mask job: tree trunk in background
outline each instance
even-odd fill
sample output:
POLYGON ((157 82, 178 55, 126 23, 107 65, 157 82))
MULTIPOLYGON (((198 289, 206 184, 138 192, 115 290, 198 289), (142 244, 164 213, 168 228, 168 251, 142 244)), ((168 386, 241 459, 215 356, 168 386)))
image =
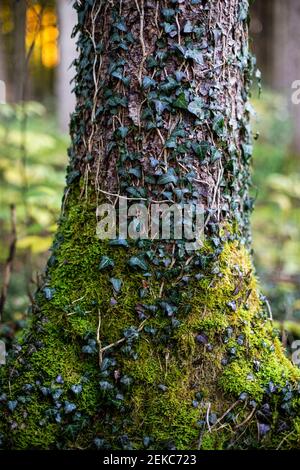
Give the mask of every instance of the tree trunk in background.
POLYGON ((254 21, 251 28, 255 46, 254 50, 257 56, 259 66, 262 70, 265 83, 272 88, 278 91, 284 95, 288 101, 291 114, 292 122, 294 128, 293 137, 292 149, 295 153, 300 154, 300 105, 293 104, 291 98, 293 92, 292 87, 292 83, 296 80, 300 80, 300 56, 299 52, 300 36, 300 30, 299 26, 300 18, 300 4, 298 0, 288 0, 284 1, 278 0, 256 0, 253 5, 253 11, 254 21))
POLYGON ((76 13, 72 6, 72 0, 59 0, 57 3, 59 22, 60 34, 59 40, 60 54, 60 61, 57 73, 57 105, 59 125, 61 132, 68 132, 70 117, 75 108, 75 94, 71 93, 72 87, 70 83, 75 74, 75 71, 71 64, 74 60, 76 56, 76 43, 74 38, 71 38, 72 31, 77 21, 76 13))
POLYGON ((25 99, 25 95, 26 91, 25 88, 26 76, 25 78, 26 70, 26 51, 25 47, 26 25, 26 0, 14 0, 13 10, 14 18, 14 56, 13 79, 13 102, 17 103, 25 99))
POLYGON ((273 37, 274 29, 273 31, 274 19, 274 0, 255 0, 251 8, 250 36, 252 39, 251 43, 252 43, 255 56, 259 67, 263 75, 263 81, 268 84, 271 84, 273 79, 273 37))
POLYGON ((80 56, 78 60, 76 84, 77 104, 71 123, 72 146, 60 226, 53 246, 44 283, 36 294, 31 325, 20 346, 16 348, 5 369, 1 369, 0 430, 3 448, 48 448, 172 449, 285 448, 300 447, 298 408, 300 375, 285 356, 260 297, 250 257, 249 216, 252 204, 249 196, 251 145, 248 108, 248 98, 253 62, 248 50, 247 2, 234 0, 188 1, 77 1, 80 56), (100 203, 113 203, 117 208, 120 200, 131 206, 138 201, 149 207, 153 201, 174 201, 178 204, 203 204, 205 212, 205 243, 201 249, 192 253, 187 251, 183 240, 127 240, 99 241, 96 236, 96 210, 100 203))
MULTIPOLYGON (((2 38, 2 34, 0 34, 0 80, 5 81, 6 81, 6 76, 5 61, 3 43, 2 38)), ((1 27, 1 22, 0 24, 0 29, 1 27)))
MULTIPOLYGON (((4 83, 0 83, 0 104, 5 102, 6 100, 6 72, 4 55, 2 38, 0 34, 0 81, 4 83)), ((0 27, 1 29, 1 25, 0 23, 0 27)))
POLYGON ((272 85, 287 97, 291 111, 292 121, 294 131, 293 138, 292 150, 300 155, 300 104, 293 104, 291 99, 293 91, 292 86, 293 81, 300 80, 300 56, 299 52, 300 38, 300 4, 298 0, 288 0, 284 2, 277 0, 274 3, 274 44, 273 53, 274 73, 272 85))

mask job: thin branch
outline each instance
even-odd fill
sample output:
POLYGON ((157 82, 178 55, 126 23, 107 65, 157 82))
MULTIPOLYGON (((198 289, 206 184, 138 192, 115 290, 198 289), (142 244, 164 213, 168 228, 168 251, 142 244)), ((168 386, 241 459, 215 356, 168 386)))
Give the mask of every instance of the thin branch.
POLYGON ((98 319, 97 336, 97 343, 99 347, 99 366, 101 367, 103 360, 103 353, 101 340, 100 336, 101 322, 101 313, 99 309, 98 314, 99 321, 98 319))
MULTIPOLYGON (((112 347, 117 346, 120 344, 124 343, 125 340, 126 342, 126 338, 124 337, 120 339, 114 343, 109 344, 109 345, 104 347, 99 350, 99 358, 101 353, 101 358, 103 354, 103 353, 109 349, 114 348, 112 347)), ((143 329, 145 324, 148 319, 147 317, 140 325, 137 330, 140 333, 143 329)), ((99 325, 98 326, 99 328, 99 325)))
POLYGON ((245 426, 246 423, 247 425, 247 421, 248 423, 256 411, 256 407, 254 407, 250 414, 247 417, 244 421, 236 426, 235 429, 241 428, 241 427, 245 426))
POLYGON ((226 411, 216 422, 211 428, 212 429, 218 425, 228 414, 229 413, 239 404, 241 403, 240 400, 238 400, 232 404, 226 411))
POLYGON ((211 427, 209 421, 210 411, 211 407, 211 403, 209 401, 207 408, 206 417, 206 421, 207 427, 209 431, 210 433, 211 431, 211 427))
POLYGON ((142 76, 144 63, 146 59, 147 54, 146 53, 146 49, 144 39, 144 0, 141 0, 141 9, 138 2, 138 0, 135 0, 136 5, 138 12, 140 16, 140 40, 142 51, 142 58, 139 69, 138 79, 140 84, 141 84, 142 80, 142 76))

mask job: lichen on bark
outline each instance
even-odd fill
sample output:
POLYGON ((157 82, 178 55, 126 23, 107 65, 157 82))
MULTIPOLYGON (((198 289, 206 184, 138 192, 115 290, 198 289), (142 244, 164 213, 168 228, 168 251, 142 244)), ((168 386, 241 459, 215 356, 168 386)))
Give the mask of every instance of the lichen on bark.
POLYGON ((249 194, 251 145, 248 96, 254 62, 248 50, 248 2, 235 0, 191 1, 92 1, 74 3, 78 11, 79 55, 76 81, 77 107, 71 123, 72 145, 61 218, 44 281, 37 293, 32 309, 31 324, 12 353, 6 368, 1 370, 0 421, 1 442, 4 448, 54 448, 166 449, 299 448, 299 372, 285 356, 260 295, 250 255, 249 217, 252 201, 249 194), (99 241, 96 236, 96 208, 102 202, 117 202, 119 197, 127 198, 128 204, 139 199, 148 205, 155 200, 204 205, 205 211, 205 244, 191 256, 179 241, 143 240, 120 242, 99 241))

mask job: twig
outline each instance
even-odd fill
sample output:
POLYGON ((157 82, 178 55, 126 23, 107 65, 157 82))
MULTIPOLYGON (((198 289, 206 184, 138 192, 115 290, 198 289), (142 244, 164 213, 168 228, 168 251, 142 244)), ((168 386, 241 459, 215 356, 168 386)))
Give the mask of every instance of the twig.
POLYGON ((281 441, 277 448, 275 449, 278 450, 279 450, 284 442, 295 432, 294 430, 292 431, 285 436, 281 441))
POLYGON ((178 39, 178 44, 181 45, 181 41, 180 26, 178 17, 178 13, 175 18, 177 27, 178 39))
POLYGON ((254 407, 250 414, 247 417, 244 421, 236 426, 235 429, 237 429, 244 426, 249 420, 250 422, 250 420, 256 411, 256 407, 254 407))
POLYGON ((211 432, 211 429, 209 421, 209 417, 210 413, 211 403, 209 402, 207 407, 206 418, 206 422, 209 432, 211 432))
POLYGON ((138 79, 140 84, 142 83, 142 78, 143 68, 146 57, 146 49, 144 39, 144 0, 141 0, 141 8, 139 7, 138 0, 135 0, 136 5, 138 12, 140 16, 140 40, 142 51, 142 58, 139 69, 138 79))
POLYGON ((239 404, 241 403, 240 400, 237 400, 236 402, 231 405, 228 409, 216 422, 211 428, 212 429, 225 418, 228 414, 230 412, 239 404))
MULTIPOLYGON (((214 191, 212 202, 210 207, 212 210, 215 204, 217 194, 221 181, 223 174, 223 169, 222 167, 219 169, 217 181, 215 186, 214 191)), ((203 229, 204 230, 207 226, 209 222, 211 217, 211 213, 209 213, 205 221, 203 229)))
POLYGON ((103 354, 101 340, 100 336, 101 320, 101 313, 99 309, 98 314, 99 321, 98 319, 97 336, 97 343, 99 347, 99 366, 101 366, 103 361, 103 354))
MULTIPOLYGON (((124 337, 115 342, 108 345, 100 349, 99 350, 99 358, 102 357, 104 352, 126 341, 126 338, 124 337)), ((140 325, 137 330, 139 332, 141 332, 144 327, 144 325, 148 319, 145 319, 140 325)), ((99 336, 101 336, 100 335, 100 327, 98 323, 99 336)), ((98 331, 97 333, 97 339, 98 337, 98 331)), ((97 340, 97 341, 99 345, 98 338, 97 340)), ((100 341, 100 337, 99 337, 99 341, 100 341)))
POLYGON ((264 302, 267 307, 267 309, 269 314, 269 318, 272 322, 273 320, 273 318, 271 306, 267 298, 266 299, 265 297, 264 302))
POLYGON ((164 203, 175 202, 171 200, 160 200, 160 201, 152 199, 142 198, 143 197, 130 198, 116 193, 112 193, 107 191, 102 190, 98 188, 98 191, 106 195, 107 195, 118 198, 123 199, 130 201, 147 201, 147 202, 160 204, 164 203))
POLYGON ((8 257, 6 261, 4 270, 3 283, 0 300, 0 322, 2 319, 5 303, 7 298, 7 294, 10 282, 14 257, 15 255, 17 238, 16 221, 16 210, 15 205, 11 205, 10 209, 11 211, 11 229, 12 237, 9 249, 8 257))

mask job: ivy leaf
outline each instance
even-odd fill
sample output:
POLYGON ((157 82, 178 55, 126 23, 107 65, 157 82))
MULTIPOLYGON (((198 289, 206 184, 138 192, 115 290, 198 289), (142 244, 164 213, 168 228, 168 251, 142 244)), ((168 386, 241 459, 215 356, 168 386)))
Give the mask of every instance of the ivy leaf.
POLYGON ((163 8, 162 11, 163 16, 167 18, 171 18, 175 16, 175 10, 170 8, 163 8))
POLYGON ((182 92, 178 95, 177 99, 173 102, 173 106, 176 108, 183 109, 187 109, 188 107, 188 105, 184 92, 182 92))
POLYGON ((64 410, 66 414, 68 414, 76 410, 76 408, 77 408, 75 404, 67 401, 65 401, 65 405, 64 410))
POLYGON ((155 85, 156 83, 156 81, 150 77, 149 76, 145 76, 143 79, 143 88, 145 89, 149 89, 150 87, 155 85))
POLYGON ((114 266, 114 261, 110 258, 107 256, 103 256, 100 261, 100 263, 98 267, 99 270, 104 270, 108 268, 113 268, 114 266))
POLYGON ((123 79, 123 70, 120 68, 118 68, 111 73, 111 74, 113 77, 118 79, 122 81, 123 79))
POLYGON ((55 289, 47 287, 46 286, 43 290, 45 298, 47 299, 45 300, 50 300, 52 299, 55 292, 55 289))
POLYGON ((141 169, 136 167, 134 168, 130 168, 128 172, 128 173, 137 177, 137 178, 141 178, 142 174, 141 169))
POLYGON ((128 187, 127 189, 126 187, 126 191, 131 197, 138 198, 146 198, 147 194, 146 192, 146 188, 142 187, 128 187))
POLYGON ((199 98, 195 98, 195 100, 191 101, 188 106, 188 111, 193 114, 197 116, 199 119, 203 119, 204 115, 203 104, 202 100, 199 98))
POLYGON ((242 144, 242 148, 244 157, 247 161, 252 155, 253 149, 253 146, 250 144, 242 144))
POLYGON ((248 15, 248 9, 249 7, 248 0, 244 0, 239 4, 238 19, 240 21, 244 21, 247 19, 248 15))
POLYGON ((222 155, 220 151, 216 147, 212 147, 211 150, 211 162, 213 163, 218 160, 221 159, 222 155))
POLYGON ((169 183, 177 184, 178 178, 174 172, 174 170, 172 171, 168 170, 168 171, 166 174, 162 175, 158 178, 157 184, 162 185, 171 184, 169 183))
POLYGON ((167 92, 177 88, 179 86, 178 81, 171 77, 168 77, 167 81, 163 82, 160 86, 160 89, 163 91, 167 91, 167 92))
POLYGON ((171 316, 177 311, 177 307, 168 303, 169 302, 161 302, 160 305, 164 312, 167 316, 171 316))
POLYGON ((82 391, 82 385, 80 384, 76 385, 73 385, 71 388, 72 392, 76 395, 79 395, 82 391))
POLYGON ((80 175, 80 171, 78 170, 72 170, 74 171, 69 172, 67 176, 66 181, 68 185, 72 184, 80 175))
POLYGON ((119 21, 119 22, 115 24, 115 27, 119 30, 123 32, 127 32, 127 28, 126 24, 122 21, 119 21))
POLYGON ((202 65, 203 63, 203 55, 199 50, 195 49, 187 49, 184 54, 185 58, 188 58, 194 60, 197 64, 202 65))
POLYGON ((161 115, 166 108, 167 106, 166 104, 159 100, 155 100, 154 102, 155 104, 156 112, 159 114, 157 115, 161 115))
POLYGON ((170 137, 170 138, 166 140, 165 147, 168 148, 176 148, 176 138, 172 137, 170 137))
POLYGON ((117 131, 119 136, 122 138, 125 138, 128 133, 128 129, 129 131, 128 127, 122 126, 120 127, 119 127, 117 131))
POLYGON ((110 246, 114 246, 128 248, 129 246, 128 242, 126 241, 128 240, 117 238, 119 239, 111 240, 109 243, 110 246))
POLYGON ((187 33, 192 33, 193 31, 193 26, 190 20, 189 20, 185 23, 184 27, 183 32, 189 34, 187 33))
POLYGON ((172 31, 176 31, 176 29, 175 25, 168 23, 169 22, 164 22, 163 25, 165 33, 167 33, 168 34, 174 32, 172 31))
POLYGON ((128 261, 128 265, 133 268, 138 269, 145 271, 147 271, 148 267, 147 263, 142 259, 138 257, 132 256, 128 261))
POLYGON ((175 72, 175 75, 177 82, 181 82, 184 77, 185 77, 185 73, 181 71, 180 72, 179 70, 175 72))
POLYGON ((114 388, 112 384, 107 381, 100 381, 99 384, 101 390, 106 391, 110 391, 114 389, 112 388, 114 388))
POLYGON ((7 405, 10 411, 13 412, 16 408, 18 404, 19 403, 15 400, 13 401, 9 401, 7 405))
POLYGON ((224 126, 225 124, 224 117, 222 114, 218 114, 215 118, 213 122, 213 129, 218 136, 221 137, 223 136, 224 132, 224 126))
POLYGON ((123 282, 119 279, 115 278, 111 278, 110 281, 112 285, 115 292, 118 293, 121 291, 122 283, 123 282))
POLYGON ((198 157, 202 159, 204 159, 210 149, 210 144, 207 142, 203 141, 198 143, 193 143, 192 146, 193 150, 198 157))

